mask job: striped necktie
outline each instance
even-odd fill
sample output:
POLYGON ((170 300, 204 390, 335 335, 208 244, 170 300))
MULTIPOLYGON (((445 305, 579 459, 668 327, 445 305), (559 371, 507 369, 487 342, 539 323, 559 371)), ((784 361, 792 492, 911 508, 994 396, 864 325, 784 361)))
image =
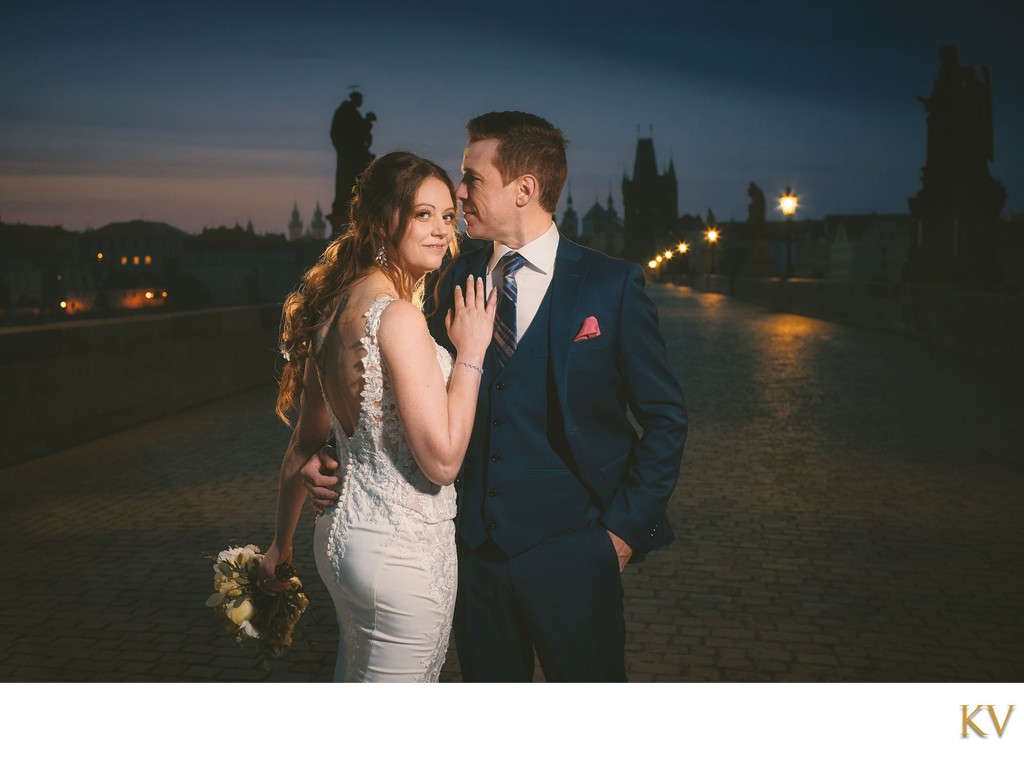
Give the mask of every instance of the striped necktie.
POLYGON ((503 368, 515 351, 517 346, 516 313, 517 292, 516 273, 528 262, 518 252, 510 251, 503 256, 501 260, 504 264, 502 281, 500 287, 495 319, 495 327, 494 342, 500 364, 503 368))

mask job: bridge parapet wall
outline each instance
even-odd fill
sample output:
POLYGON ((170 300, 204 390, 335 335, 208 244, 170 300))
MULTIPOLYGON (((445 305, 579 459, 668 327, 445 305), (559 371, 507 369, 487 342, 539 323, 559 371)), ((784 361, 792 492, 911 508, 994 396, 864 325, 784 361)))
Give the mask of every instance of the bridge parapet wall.
POLYGON ((274 383, 276 338, 281 312, 280 304, 263 305, 112 319, 0 330, 0 402, 4 411, 3 433, 0 437, 0 467, 37 457, 257 386, 274 383))

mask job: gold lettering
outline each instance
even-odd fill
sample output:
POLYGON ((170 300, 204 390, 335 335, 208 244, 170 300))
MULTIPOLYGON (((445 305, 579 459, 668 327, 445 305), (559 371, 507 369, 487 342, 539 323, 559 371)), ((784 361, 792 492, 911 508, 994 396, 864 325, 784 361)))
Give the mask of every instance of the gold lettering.
POLYGON ((994 725, 997 731, 998 736, 1001 738, 1004 730, 1015 705, 1009 705, 1006 715, 1001 726, 997 718, 993 705, 988 705, 987 707, 994 725))
POLYGON ((983 706, 979 705, 975 709, 969 716, 967 715, 968 705, 961 705, 963 718, 962 723, 962 738, 967 736, 968 725, 978 735, 983 736, 987 736, 986 732, 982 731, 972 720, 977 713, 981 710, 983 706))

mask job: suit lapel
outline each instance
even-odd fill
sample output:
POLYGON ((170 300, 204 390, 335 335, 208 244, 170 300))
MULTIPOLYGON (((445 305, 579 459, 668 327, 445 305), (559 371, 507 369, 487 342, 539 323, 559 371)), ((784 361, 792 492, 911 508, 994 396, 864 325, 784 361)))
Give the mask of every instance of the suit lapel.
POLYGON ((480 277, 485 275, 493 244, 487 243, 455 258, 447 272, 444 272, 438 295, 438 307, 432 318, 427 318, 434 339, 453 354, 455 353, 454 347, 448 338, 443 316, 452 308, 454 288, 457 283, 464 287, 467 277, 471 274, 480 277))
POLYGON ((465 287, 466 278, 472 273, 475 277, 482 277, 486 275, 487 268, 493 248, 493 244, 489 243, 458 257, 455 261, 452 278, 445 296, 450 307, 455 284, 465 287))
POLYGON ((574 244, 564 238, 560 238, 552 283, 549 326, 549 354, 558 398, 564 409, 567 402, 567 360, 568 352, 579 326, 575 317, 577 304, 582 293, 587 271, 580 249, 574 244))

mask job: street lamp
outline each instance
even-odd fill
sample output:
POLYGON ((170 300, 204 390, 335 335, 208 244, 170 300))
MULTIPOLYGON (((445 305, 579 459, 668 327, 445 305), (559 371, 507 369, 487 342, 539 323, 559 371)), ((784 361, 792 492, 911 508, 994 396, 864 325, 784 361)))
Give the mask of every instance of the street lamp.
POLYGON ((788 185, 784 195, 779 198, 779 206, 785 218, 787 241, 787 256, 784 277, 788 279, 793 276, 794 272, 792 258, 792 223, 798 204, 798 197, 793 194, 791 189, 788 185))
POLYGON ((705 231, 705 238, 708 243, 711 259, 710 274, 716 274, 715 257, 714 253, 715 249, 715 244, 718 242, 720 235, 716 228, 711 228, 705 231))

